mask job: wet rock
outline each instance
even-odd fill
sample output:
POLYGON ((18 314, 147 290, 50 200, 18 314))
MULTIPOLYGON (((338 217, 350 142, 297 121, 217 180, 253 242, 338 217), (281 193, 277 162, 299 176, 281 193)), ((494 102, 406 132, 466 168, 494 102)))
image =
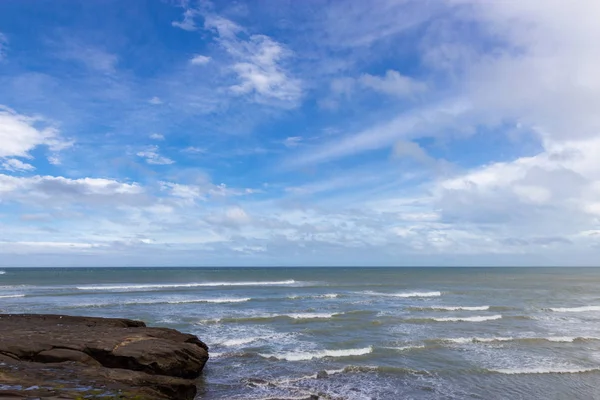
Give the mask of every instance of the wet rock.
POLYGON ((199 376, 208 358, 208 347, 195 336, 164 328, 148 328, 143 322, 124 319, 120 319, 50 315, 20 315, 0 314, 0 398, 59 398, 70 399, 94 396, 114 396, 111 398, 164 399, 193 399, 196 393, 195 379, 199 376))
POLYGON ((322 370, 323 371, 319 371, 316 376, 317 379, 324 379, 328 378, 329 374, 326 371, 322 370))

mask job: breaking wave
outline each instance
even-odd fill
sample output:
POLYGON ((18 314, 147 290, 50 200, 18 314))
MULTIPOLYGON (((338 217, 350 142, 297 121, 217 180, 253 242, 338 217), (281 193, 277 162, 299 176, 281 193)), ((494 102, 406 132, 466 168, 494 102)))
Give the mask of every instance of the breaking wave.
POLYGON ((585 373, 596 372, 600 371, 600 368, 548 368, 541 367, 537 368, 526 368, 504 369, 489 369, 489 371, 504 374, 516 375, 517 374, 570 374, 585 373))
POLYGON ((503 315, 493 315, 491 316, 484 316, 462 317, 455 317, 433 318, 429 318, 429 320, 440 322, 481 322, 501 319, 503 315))
POLYGON ((410 307, 409 309, 413 310, 424 311, 428 310, 435 311, 486 311, 490 309, 490 306, 433 306, 429 307, 410 307))
POLYGON ((412 292, 390 293, 385 293, 369 291, 364 292, 364 294, 375 296, 392 297, 406 298, 421 297, 438 297, 442 294, 440 291, 418 292, 412 292))
POLYGON ((353 356, 362 356, 373 352, 373 347, 367 347, 365 348, 337 350, 327 350, 308 352, 292 352, 286 353, 264 354, 258 354, 262 357, 267 358, 272 358, 280 360, 293 361, 306 361, 316 359, 327 358, 325 357, 337 358, 353 356))
POLYGON ((297 283, 295 280, 287 280, 283 281, 243 282, 218 282, 196 283, 160 284, 138 284, 132 285, 128 284, 120 285, 89 285, 75 287, 79 290, 102 291, 102 290, 113 291, 123 290, 124 291, 132 291, 159 289, 181 288, 204 287, 235 286, 274 286, 291 285, 297 283))
POLYGON ((600 306, 581 306, 583 307, 562 308, 550 308, 548 309, 554 312, 579 312, 596 311, 600 311, 600 306))

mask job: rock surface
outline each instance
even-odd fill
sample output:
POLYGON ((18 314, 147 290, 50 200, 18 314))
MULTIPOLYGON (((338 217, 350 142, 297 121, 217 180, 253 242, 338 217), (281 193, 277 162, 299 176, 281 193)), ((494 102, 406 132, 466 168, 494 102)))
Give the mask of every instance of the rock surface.
POLYGON ((56 315, 0 314, 0 399, 139 399, 193 399, 196 394, 196 382, 208 358, 208 347, 194 335, 184 334, 172 329, 146 327, 143 322, 124 319, 64 316, 56 315))

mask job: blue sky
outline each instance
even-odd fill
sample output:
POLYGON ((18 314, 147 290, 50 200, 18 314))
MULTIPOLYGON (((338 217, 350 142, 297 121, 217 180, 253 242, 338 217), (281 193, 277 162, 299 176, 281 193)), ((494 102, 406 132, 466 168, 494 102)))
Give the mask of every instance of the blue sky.
POLYGON ((600 251, 600 79, 596 69, 600 62, 600 7, 593 1, 480 2, 475 0, 246 2, 174 1, 90 1, 72 2, 7 0, 0 3, 0 266, 143 265, 596 265, 600 251))

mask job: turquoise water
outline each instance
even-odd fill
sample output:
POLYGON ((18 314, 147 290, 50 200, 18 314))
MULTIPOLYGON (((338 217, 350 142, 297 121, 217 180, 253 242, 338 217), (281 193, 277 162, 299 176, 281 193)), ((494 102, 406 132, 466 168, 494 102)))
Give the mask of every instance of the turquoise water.
POLYGON ((225 268, 100 268, 96 269, 5 269, 0 272, 0 311, 7 313, 53 313, 141 319, 151 325, 165 326, 196 334, 210 346, 212 356, 199 383, 199 399, 291 399, 317 393, 332 399, 600 399, 600 269, 568 268, 559 269, 469 268, 225 268), (319 371, 328 371, 327 377, 315 377, 319 371))

